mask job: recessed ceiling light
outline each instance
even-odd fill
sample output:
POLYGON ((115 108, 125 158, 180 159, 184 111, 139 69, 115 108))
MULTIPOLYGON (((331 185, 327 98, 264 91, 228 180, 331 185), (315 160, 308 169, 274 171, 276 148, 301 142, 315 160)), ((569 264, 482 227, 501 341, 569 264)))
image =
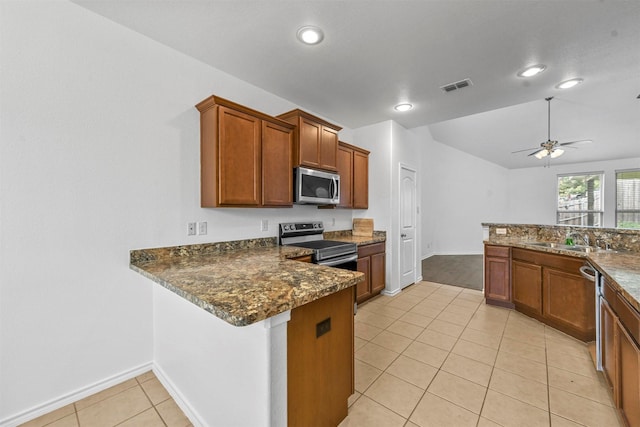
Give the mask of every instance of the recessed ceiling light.
POLYGON ((567 80, 556 85, 556 88, 561 89, 567 89, 575 86, 585 81, 581 78, 575 78, 573 79, 567 80))
POLYGON ((531 77, 536 75, 542 72, 546 69, 546 66, 542 64, 538 64, 536 65, 530 66, 519 72, 516 74, 520 77, 531 77))
POLYGON ((314 26, 305 26, 298 29, 297 34, 297 38, 302 42, 306 44, 313 45, 320 43, 324 37, 323 31, 319 28, 314 26))
POLYGON ((402 103, 397 105, 393 108, 397 111, 402 112, 410 111, 409 110, 413 109, 413 105, 409 103, 402 103))

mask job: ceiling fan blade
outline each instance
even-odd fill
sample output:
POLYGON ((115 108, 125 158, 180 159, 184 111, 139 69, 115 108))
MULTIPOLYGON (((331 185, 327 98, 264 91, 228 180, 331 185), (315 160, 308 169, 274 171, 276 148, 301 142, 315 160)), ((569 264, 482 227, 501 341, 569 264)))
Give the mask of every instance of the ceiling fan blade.
POLYGON ((532 147, 534 148, 530 148, 514 151, 511 152, 512 154, 528 151, 540 149, 537 147, 532 147))
POLYGON ((528 156, 534 156, 539 153, 547 150, 545 149, 547 148, 541 148, 529 154, 528 156))
POLYGON ((558 144, 558 145, 562 146, 566 146, 576 144, 584 144, 591 143, 594 141, 590 140, 576 140, 578 141, 574 141, 566 142, 558 144))

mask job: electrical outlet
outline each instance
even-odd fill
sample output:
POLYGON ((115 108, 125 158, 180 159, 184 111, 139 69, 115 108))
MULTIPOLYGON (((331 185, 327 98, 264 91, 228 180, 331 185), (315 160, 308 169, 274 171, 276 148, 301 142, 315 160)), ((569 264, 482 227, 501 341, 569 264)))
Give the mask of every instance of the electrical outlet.
POLYGON ((507 229, 505 228, 496 228, 496 234, 499 235, 506 235, 507 233, 507 229))
POLYGON ((189 236, 194 235, 196 235, 196 223, 194 222, 189 222, 188 225, 188 234, 189 236))
POLYGON ((199 222, 198 225, 198 235, 206 235, 207 233, 207 223, 206 221, 204 222, 199 222))
POLYGON ((261 231, 268 231, 268 221, 267 219, 263 219, 262 221, 261 219, 261 231))

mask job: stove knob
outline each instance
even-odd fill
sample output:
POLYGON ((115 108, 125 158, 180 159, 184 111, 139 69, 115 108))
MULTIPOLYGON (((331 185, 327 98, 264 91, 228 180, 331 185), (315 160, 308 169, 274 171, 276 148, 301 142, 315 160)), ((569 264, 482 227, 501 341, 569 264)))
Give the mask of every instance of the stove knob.
POLYGON ((295 224, 291 224, 290 226, 290 230, 294 231, 296 230, 296 226, 295 224))
POLYGON ((283 228, 284 228, 285 231, 289 230, 289 225, 285 224, 283 228))

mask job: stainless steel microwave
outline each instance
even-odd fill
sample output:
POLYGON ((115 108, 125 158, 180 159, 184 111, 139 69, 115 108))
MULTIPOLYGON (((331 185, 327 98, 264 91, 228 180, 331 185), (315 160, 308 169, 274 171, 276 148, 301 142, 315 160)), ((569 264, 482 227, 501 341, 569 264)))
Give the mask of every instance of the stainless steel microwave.
POLYGON ((340 178, 339 174, 302 167, 298 167, 294 169, 294 202, 298 204, 337 205, 340 200, 340 178))

